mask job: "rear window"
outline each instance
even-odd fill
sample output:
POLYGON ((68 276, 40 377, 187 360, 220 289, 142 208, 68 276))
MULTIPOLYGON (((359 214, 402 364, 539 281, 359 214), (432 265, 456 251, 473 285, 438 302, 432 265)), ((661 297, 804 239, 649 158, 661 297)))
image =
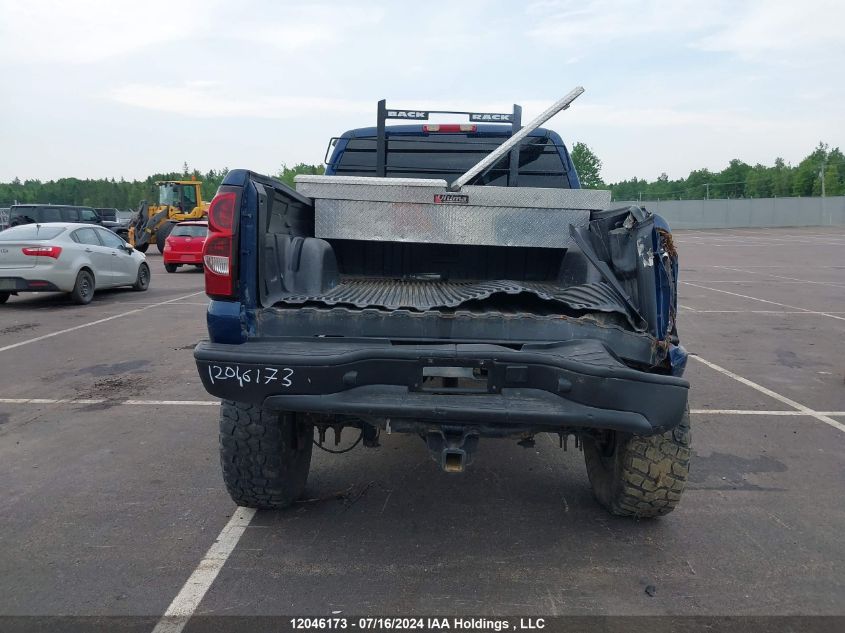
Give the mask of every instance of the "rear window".
MULTIPOLYGON (((506 140, 505 136, 475 136, 464 134, 433 134, 426 136, 396 135, 388 136, 386 160, 386 176, 420 178, 440 178, 451 181, 464 173, 506 140)), ((523 143, 520 150, 518 176, 518 185, 529 187, 569 188, 568 176, 557 147, 550 137, 528 137, 523 143)), ((337 175, 356 176, 373 176, 376 170, 376 137, 363 137, 350 139, 335 168, 337 175)), ((483 184, 507 187, 509 157, 505 156, 483 175, 469 184, 483 184)))
POLYGON ((7 229, 0 233, 0 241, 43 241, 50 240, 56 237, 66 230, 65 227, 46 227, 35 224, 27 224, 7 229))
POLYGON ((75 208, 64 208, 61 213, 63 221, 68 222, 79 222, 79 210, 75 208))
POLYGON ((207 227, 202 225, 178 225, 172 230, 171 235, 178 237, 205 237, 207 233, 207 227))
POLYGON ((10 215, 10 224, 16 224, 55 222, 66 221, 62 216, 62 209, 59 207, 53 207, 48 206, 44 207, 26 207, 12 208, 10 215))

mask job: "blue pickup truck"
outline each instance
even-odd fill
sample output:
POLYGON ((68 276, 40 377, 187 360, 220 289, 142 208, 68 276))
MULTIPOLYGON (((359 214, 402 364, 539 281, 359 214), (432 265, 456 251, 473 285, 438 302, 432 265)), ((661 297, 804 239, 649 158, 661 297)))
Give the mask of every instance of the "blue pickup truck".
MULTIPOLYGON (((444 472, 461 472, 476 458, 481 438, 511 439, 530 447, 536 434, 549 433, 583 450, 591 486, 598 501, 613 514, 641 517, 665 515, 677 505, 686 484, 690 455, 688 384, 682 377, 687 358, 675 328, 678 263, 671 233, 663 219, 637 207, 573 212, 569 235, 536 235, 536 244, 513 239, 515 210, 471 205, 487 191, 541 203, 581 187, 565 144, 557 133, 540 127, 524 139, 519 147, 472 181, 471 195, 434 195, 455 222, 472 216, 496 235, 512 235, 505 242, 394 238, 373 227, 373 236, 329 236, 316 200, 274 179, 244 170, 230 171, 209 208, 209 236, 204 247, 209 339, 198 344, 193 355, 206 391, 220 399, 220 453, 224 482, 235 503, 255 508, 283 508, 304 492, 313 447, 338 450, 325 436, 350 429, 356 444, 377 448, 381 432, 418 434, 444 472)), ((384 125, 386 118, 428 119, 429 111, 387 111, 381 103, 377 127, 352 130, 329 142, 326 175, 340 182, 407 179, 408 184, 455 179, 513 135, 516 125, 509 116, 467 112, 470 123, 384 125)), ((414 206, 399 201, 391 208, 408 229, 421 230, 414 206)), ((542 221, 567 210, 528 209, 542 221)), ((422 229, 439 235, 435 219, 422 229)))

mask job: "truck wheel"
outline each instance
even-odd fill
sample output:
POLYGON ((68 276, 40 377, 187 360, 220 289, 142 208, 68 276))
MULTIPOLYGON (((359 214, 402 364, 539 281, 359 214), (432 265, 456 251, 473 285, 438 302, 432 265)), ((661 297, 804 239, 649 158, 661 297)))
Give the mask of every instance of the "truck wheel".
POLYGON ((148 289, 150 281, 150 271, 149 266, 145 263, 140 263, 136 279, 136 281, 131 288, 136 291, 145 291, 148 289))
POLYGON ((134 246, 134 248, 138 251, 145 254, 149 247, 149 243, 148 242, 141 245, 134 246))
POLYGON ((588 475, 594 494, 601 505, 615 515, 648 518, 667 514, 673 510, 680 500, 688 478, 690 458, 690 423, 688 407, 678 426, 664 433, 648 437, 626 435, 618 432, 608 432, 602 438, 587 436, 583 438, 584 453, 588 475))
POLYGON ((10 293, 6 292, 0 292, 0 304, 2 304, 6 303, 10 296, 10 293))
POLYGON ((223 400, 220 409, 220 456, 224 482, 231 497, 238 505, 262 509, 276 509, 288 507, 301 496, 305 486, 310 466, 313 436, 313 425, 300 423, 294 413, 280 413, 263 410, 260 406, 240 402, 223 400))
POLYGON ((93 275, 87 269, 82 269, 78 273, 73 290, 71 292, 71 298, 74 303, 82 305, 89 304, 93 297, 95 289, 95 281, 93 275))
POLYGON ((175 273, 178 267, 177 265, 173 264, 164 264, 164 267, 167 273, 175 273))
POLYGON ((172 222, 167 222, 156 230, 156 241, 157 247, 160 253, 163 253, 165 245, 166 239, 172 231, 175 224, 172 222))

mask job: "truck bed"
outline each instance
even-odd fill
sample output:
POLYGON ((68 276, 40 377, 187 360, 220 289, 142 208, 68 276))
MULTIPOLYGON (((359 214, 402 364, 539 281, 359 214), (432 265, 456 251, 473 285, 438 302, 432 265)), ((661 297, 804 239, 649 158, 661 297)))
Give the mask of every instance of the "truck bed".
POLYGON ((489 310, 495 309, 496 299, 505 300, 506 305, 512 303, 506 299, 521 296, 527 306, 532 298, 536 309, 538 299, 555 303, 541 312, 557 310, 593 312, 612 312, 627 316, 626 310, 607 284, 600 282, 584 284, 563 288, 554 283, 504 280, 474 281, 437 281, 406 279, 361 278, 347 278, 324 293, 308 294, 290 294, 279 297, 278 303, 297 305, 315 303, 331 306, 344 305, 359 308, 409 309, 419 311, 456 307, 490 299, 489 310))

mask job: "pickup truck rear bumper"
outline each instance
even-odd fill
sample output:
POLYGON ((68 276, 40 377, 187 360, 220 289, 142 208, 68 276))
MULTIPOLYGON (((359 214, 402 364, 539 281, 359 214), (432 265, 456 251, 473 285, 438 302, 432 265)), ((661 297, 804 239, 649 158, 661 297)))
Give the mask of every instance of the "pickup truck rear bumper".
POLYGON ((565 428, 611 429, 642 435, 656 434, 674 427, 680 421, 687 403, 689 383, 682 378, 634 370, 619 362, 599 340, 577 340, 551 344, 526 345, 517 350, 497 345, 472 344, 394 345, 385 340, 313 339, 257 340, 238 345, 201 342, 194 351, 199 374, 207 391, 216 397, 259 404, 277 410, 348 415, 382 419, 406 419, 443 424, 503 425, 537 431, 553 431, 565 428))

